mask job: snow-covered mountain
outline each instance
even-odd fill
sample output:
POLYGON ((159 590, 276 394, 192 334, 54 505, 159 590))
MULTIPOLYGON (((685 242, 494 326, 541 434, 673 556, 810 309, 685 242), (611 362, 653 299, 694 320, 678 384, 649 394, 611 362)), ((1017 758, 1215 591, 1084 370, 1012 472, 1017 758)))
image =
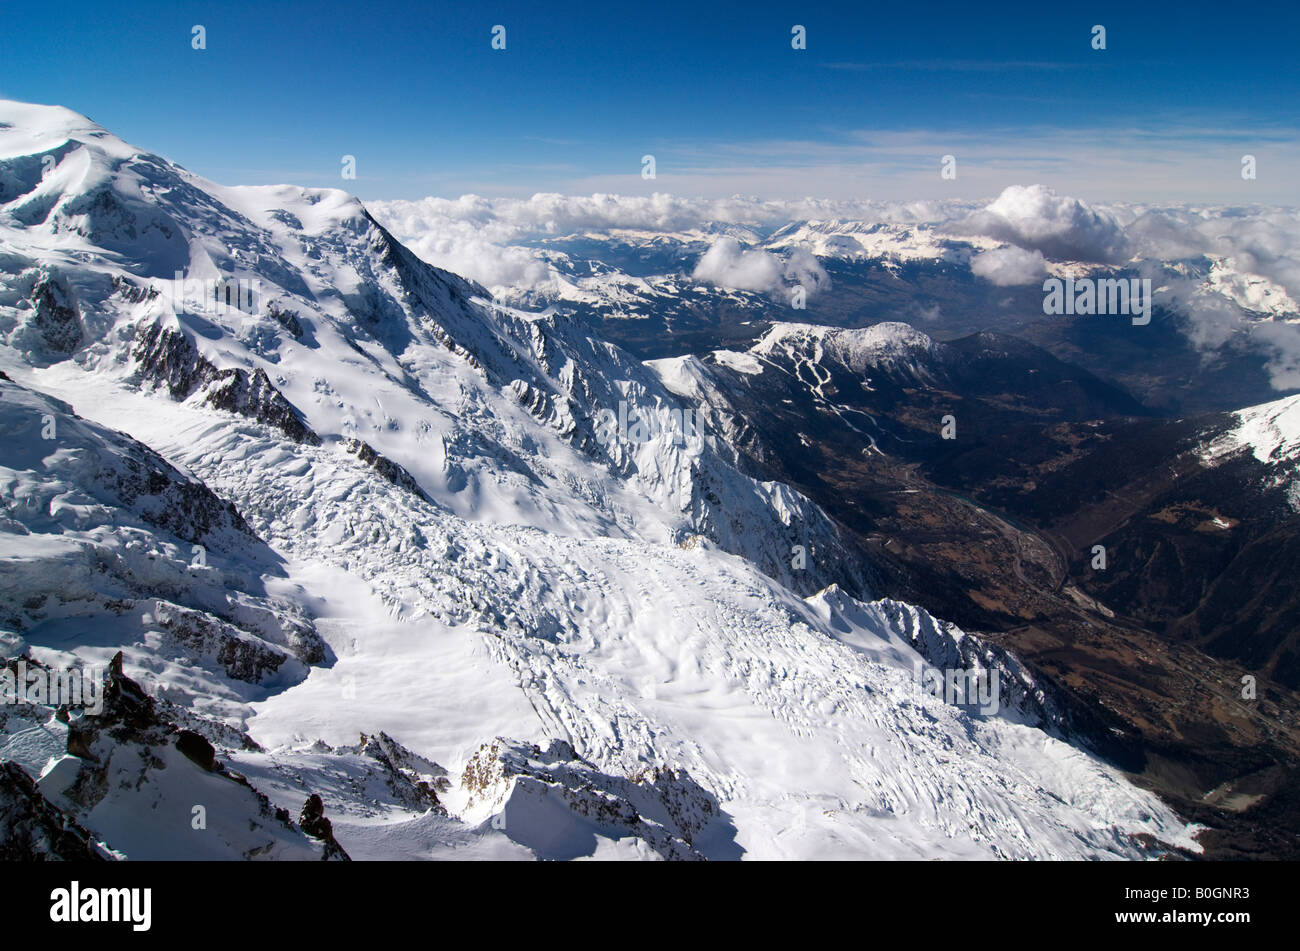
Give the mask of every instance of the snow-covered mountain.
POLYGON ((37 700, 0 706, 0 758, 27 775, 0 803, 5 828, 34 852, 135 858, 734 857, 1147 857, 1174 846, 1195 850, 1194 831, 1158 800, 1070 741, 1047 692, 1013 659, 909 604, 871 600, 871 569, 818 506, 784 484, 750 477, 719 421, 666 386, 660 374, 566 317, 500 305, 481 286, 420 261, 349 195, 327 189, 218 187, 65 109, 0 102, 0 501, 0 626, 10 669, 104 668, 105 706, 98 717, 37 700), (1003 674, 1007 693, 997 713, 943 702, 915 679, 921 663, 1003 674))
POLYGON ((528 199, 431 199, 374 203, 373 214, 423 259, 477 276, 502 304, 574 314, 600 335, 647 359, 747 349, 775 322, 802 322, 855 329, 886 321, 905 321, 942 340, 986 330, 1023 336, 1065 360, 1128 388, 1140 398, 1173 414, 1224 411, 1267 401, 1300 388, 1300 216, 1294 208, 1159 206, 1087 203, 1037 185, 1011 186, 990 202, 766 202, 750 199, 707 201, 656 195, 652 197, 535 195, 528 199), (1106 322, 1045 315, 1043 281, 1048 278, 1149 280, 1154 320, 1141 334, 1109 335, 1106 322), (1149 353, 1157 347, 1163 353, 1153 374, 1149 353))
POLYGON ((1237 454, 1247 453, 1264 466, 1272 483, 1285 489, 1293 508, 1300 512, 1300 395, 1244 409, 1232 415, 1230 429, 1215 436, 1205 447, 1205 458, 1213 465, 1237 454))

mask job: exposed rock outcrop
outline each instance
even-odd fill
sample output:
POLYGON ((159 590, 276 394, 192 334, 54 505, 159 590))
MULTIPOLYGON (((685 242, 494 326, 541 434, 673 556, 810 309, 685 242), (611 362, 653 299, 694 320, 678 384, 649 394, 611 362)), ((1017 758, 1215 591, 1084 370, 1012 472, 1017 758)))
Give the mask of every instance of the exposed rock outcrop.
POLYGON ((166 328, 155 322, 139 333, 132 349, 132 356, 137 362, 137 379, 165 387, 173 399, 184 400, 201 389, 205 390, 204 403, 214 408, 238 414, 275 428, 297 444, 320 445, 321 439, 308 425, 299 411, 276 388, 260 367, 250 372, 242 368, 219 369, 200 354, 194 343, 181 330, 166 328))
POLYGON ((35 781, 15 762, 0 762, 0 861, 104 861, 116 858, 67 812, 54 805, 42 794, 35 781))

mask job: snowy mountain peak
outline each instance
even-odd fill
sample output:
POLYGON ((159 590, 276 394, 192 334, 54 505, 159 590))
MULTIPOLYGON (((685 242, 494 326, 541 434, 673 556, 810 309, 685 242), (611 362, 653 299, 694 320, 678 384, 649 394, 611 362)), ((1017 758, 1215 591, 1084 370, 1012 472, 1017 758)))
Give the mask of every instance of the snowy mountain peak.
POLYGON ((894 360, 932 352, 937 346, 929 336, 907 324, 898 322, 883 322, 861 329, 832 328, 818 325, 778 322, 750 349, 750 353, 766 356, 779 352, 790 354, 808 350, 814 351, 818 360, 822 353, 828 354, 850 368, 859 372, 885 359, 894 360))
POLYGON ((1211 441, 1203 450, 1204 456, 1211 462, 1224 459, 1242 452, 1249 452, 1257 461, 1270 467, 1274 483, 1286 487, 1292 506, 1300 511, 1300 394, 1244 409, 1230 415, 1230 427, 1211 441))
POLYGON ((118 158, 131 158, 137 151, 86 117, 62 106, 34 104, 11 100, 0 99, 0 158, 10 159, 16 156, 46 152, 70 141, 81 143, 95 142, 100 151, 118 158))

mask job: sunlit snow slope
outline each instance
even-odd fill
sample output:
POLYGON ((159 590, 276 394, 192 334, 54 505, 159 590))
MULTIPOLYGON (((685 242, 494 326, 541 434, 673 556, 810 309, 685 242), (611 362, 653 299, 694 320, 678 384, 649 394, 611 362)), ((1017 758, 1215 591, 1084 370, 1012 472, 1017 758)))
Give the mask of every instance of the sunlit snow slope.
POLYGON ((292 188, 222 188, 130 146, 68 110, 0 102, 0 414, 6 448, 0 456, 0 629, 9 655, 52 666, 123 658, 112 729, 35 704, 6 707, 1 755, 33 776, 47 799, 119 856, 431 858, 1146 857, 1171 844, 1195 849, 1190 828, 1111 768, 1038 727, 1020 704, 988 717, 942 703, 914 683, 915 663, 953 652, 963 633, 906 604, 868 601, 870 577, 816 506, 786 486, 749 479, 705 412, 696 439, 681 434, 682 403, 652 370, 566 320, 497 307, 481 287, 420 262, 342 191, 292 188), (211 282, 259 281, 243 309, 214 303, 211 282), (617 416, 654 422, 644 442, 600 428, 601 410, 617 416), (208 804, 207 828, 192 824, 194 802, 208 804), (304 801, 319 794, 331 833, 304 801))

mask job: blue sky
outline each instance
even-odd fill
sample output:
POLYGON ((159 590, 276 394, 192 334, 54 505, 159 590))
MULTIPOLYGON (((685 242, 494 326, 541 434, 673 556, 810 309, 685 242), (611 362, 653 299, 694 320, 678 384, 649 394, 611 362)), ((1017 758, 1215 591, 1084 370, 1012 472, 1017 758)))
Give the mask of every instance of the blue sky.
POLYGON ((1300 155, 1300 14, 1294 5, 1015 4, 871 3, 624 4, 496 3, 129 4, 114 6, 73 2, 7 5, 0 34, 0 97, 61 104, 84 113, 123 138, 225 184, 293 183, 345 187, 364 198, 605 192, 786 197, 979 197, 996 193, 1006 184, 1042 182, 1082 197, 1151 200, 1296 202, 1300 155), (1242 182, 1239 157, 1257 155, 1258 179, 1242 182), (939 178, 943 154, 957 156, 957 180, 939 178), (357 156, 357 180, 340 181, 344 154, 357 156), (1092 25, 1107 27, 1107 50, 1090 48, 1092 25), (793 24, 807 27, 807 50, 790 48, 793 24), (206 26, 207 50, 191 49, 191 27, 206 26), (491 49, 491 29, 506 26, 506 50, 491 49), (655 155, 656 180, 640 177, 644 154, 655 155))

